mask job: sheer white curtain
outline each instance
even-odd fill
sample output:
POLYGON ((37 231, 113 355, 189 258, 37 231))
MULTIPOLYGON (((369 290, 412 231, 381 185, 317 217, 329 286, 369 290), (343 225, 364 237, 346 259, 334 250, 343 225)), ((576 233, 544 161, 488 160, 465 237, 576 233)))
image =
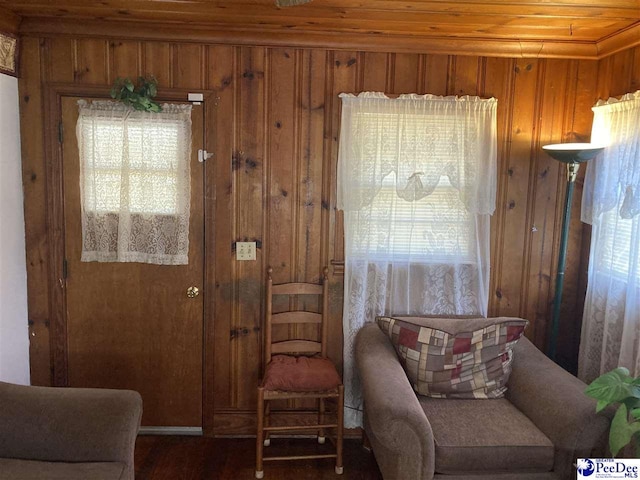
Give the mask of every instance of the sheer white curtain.
POLYGON ((445 315, 474 314, 486 316, 488 303, 489 259, 489 216, 495 209, 496 181, 496 100, 473 97, 442 97, 410 94, 391 99, 380 93, 366 93, 357 96, 342 94, 342 115, 338 169, 338 208, 344 210, 345 238, 345 280, 343 320, 344 346, 345 426, 354 427, 362 424, 361 391, 353 359, 353 342, 359 329, 380 314, 414 315, 423 314, 445 315))
POLYGON ((119 102, 103 101, 84 102, 79 102, 79 116, 76 129, 79 149, 83 247, 81 261, 116 262, 137 262, 159 264, 187 264, 189 243, 191 128, 191 105, 165 104, 161 113, 142 112, 133 110, 119 102))
POLYGON ((623 96, 620 100, 614 99, 599 102, 593 109, 594 115, 591 141, 605 146, 604 152, 588 164, 582 208, 582 220, 593 225, 588 276, 588 284, 582 330, 579 360, 579 376, 588 383, 601 374, 619 366, 627 367, 634 376, 640 375, 640 91, 623 96))

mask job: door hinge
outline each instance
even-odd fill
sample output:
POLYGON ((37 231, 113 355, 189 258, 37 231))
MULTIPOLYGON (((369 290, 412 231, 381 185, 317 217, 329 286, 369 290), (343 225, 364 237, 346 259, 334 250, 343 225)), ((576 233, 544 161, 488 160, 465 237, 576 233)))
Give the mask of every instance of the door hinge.
POLYGON ((213 156, 215 154, 207 152, 206 150, 200 149, 198 151, 198 160, 201 164, 202 163, 213 156))
POLYGON ((63 260, 62 273, 63 279, 66 280, 68 276, 68 263, 66 259, 63 260))
POLYGON ((64 143, 63 142, 63 123, 61 122, 59 122, 58 131, 58 139, 60 144, 64 143))

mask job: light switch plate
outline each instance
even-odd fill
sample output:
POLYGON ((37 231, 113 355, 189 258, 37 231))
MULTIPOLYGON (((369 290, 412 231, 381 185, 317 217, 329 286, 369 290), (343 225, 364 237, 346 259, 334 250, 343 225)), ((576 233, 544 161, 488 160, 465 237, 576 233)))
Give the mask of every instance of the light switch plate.
POLYGON ((243 261, 247 261, 256 260, 256 242, 236 242, 236 260, 243 261))

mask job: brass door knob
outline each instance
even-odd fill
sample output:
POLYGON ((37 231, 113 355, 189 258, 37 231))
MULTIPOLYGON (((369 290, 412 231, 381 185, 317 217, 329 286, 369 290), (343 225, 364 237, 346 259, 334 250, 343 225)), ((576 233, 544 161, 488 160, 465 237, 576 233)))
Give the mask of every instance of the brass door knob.
POLYGON ((190 298, 194 298, 198 296, 199 294, 200 293, 198 288, 194 286, 190 286, 192 287, 188 287, 186 292, 188 297, 190 298))

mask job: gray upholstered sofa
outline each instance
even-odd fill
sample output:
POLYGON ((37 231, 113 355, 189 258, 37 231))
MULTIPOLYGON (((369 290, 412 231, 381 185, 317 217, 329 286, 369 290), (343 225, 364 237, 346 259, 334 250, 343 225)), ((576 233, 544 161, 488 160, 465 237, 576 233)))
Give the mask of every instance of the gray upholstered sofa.
POLYGON ((22 386, 0 382, 0 480, 134 480, 134 449, 142 412, 142 400, 138 393, 130 391, 95 389, 57 388, 22 386))
POLYGON ((383 476, 386 480, 429 480, 433 478, 445 480, 561 480, 575 478, 574 461, 580 457, 603 456, 610 419, 608 414, 595 415, 595 402, 583 394, 585 384, 556 365, 523 336, 514 349, 513 368, 505 398, 488 400, 438 399, 417 396, 411 386, 389 339, 376 324, 368 324, 357 334, 355 355, 364 394, 365 431, 383 476))

